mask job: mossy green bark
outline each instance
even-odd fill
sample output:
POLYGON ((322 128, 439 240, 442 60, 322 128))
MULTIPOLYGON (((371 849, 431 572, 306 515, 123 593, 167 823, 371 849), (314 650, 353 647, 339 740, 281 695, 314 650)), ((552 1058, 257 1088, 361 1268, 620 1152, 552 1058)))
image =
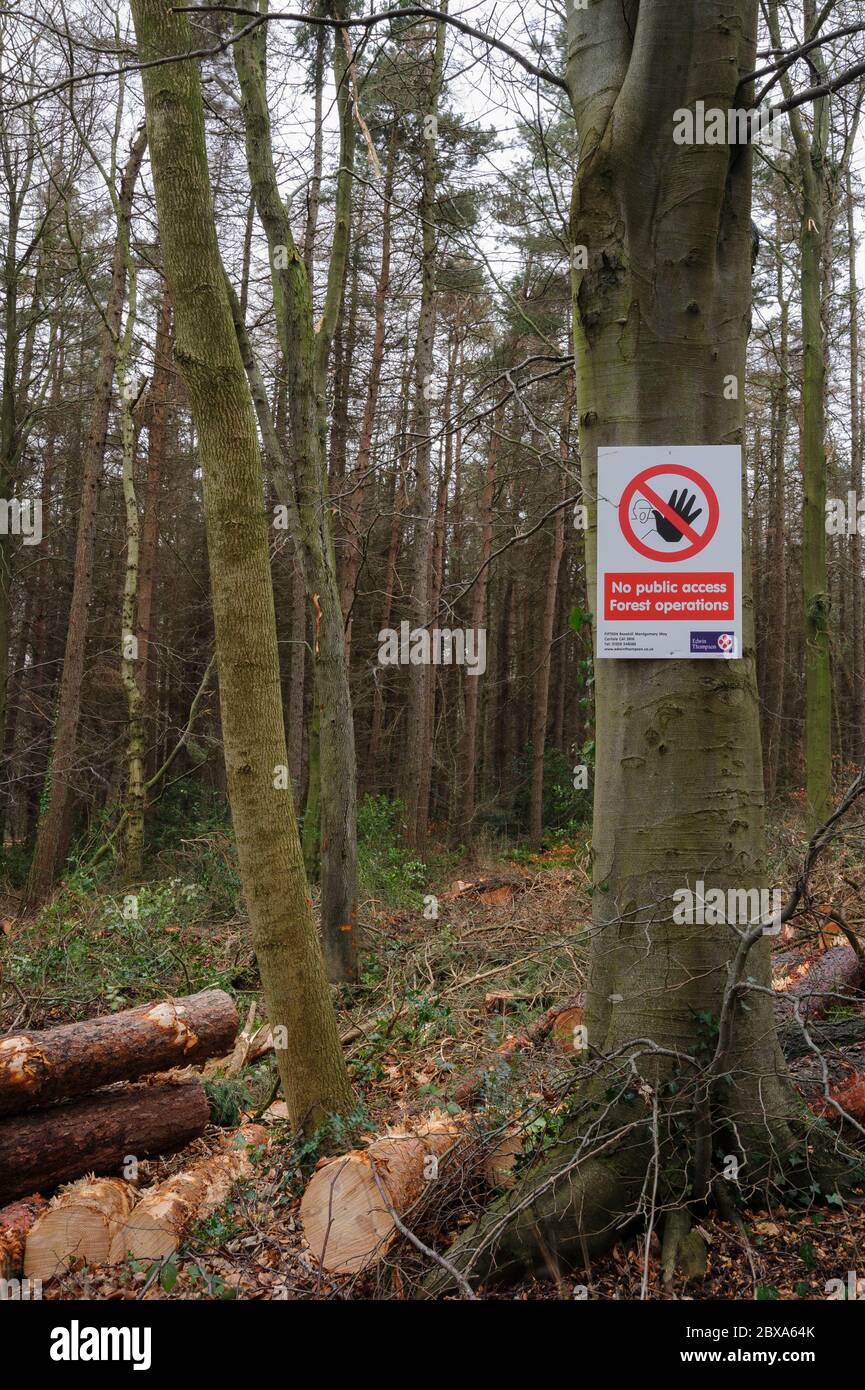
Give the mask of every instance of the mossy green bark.
POLYGON ((340 118, 341 156, 337 184, 334 233, 323 317, 316 330, 308 272, 294 239, 276 177, 266 87, 266 25, 234 44, 252 193, 269 247, 277 333, 286 370, 290 428, 287 475, 273 476, 280 501, 290 501, 307 592, 315 613, 313 649, 318 746, 310 749, 310 796, 303 834, 308 864, 315 865, 320 824, 322 943, 331 981, 357 979, 356 917, 357 909, 356 780, 354 730, 328 490, 326 450, 326 387, 329 353, 341 301, 349 234, 354 138, 346 55, 340 38, 335 41, 334 73, 340 118), (318 805, 314 801, 316 767, 318 771, 318 805))
MULTIPOLYGON (((196 63, 180 61, 143 69, 142 77, 163 264, 176 317, 175 357, 183 377, 198 434, 218 661, 225 763, 240 869, 270 1023, 286 1031, 276 1055, 292 1122, 311 1129, 330 1112, 347 1112, 351 1095, 305 875, 291 792, 276 773, 287 763, 262 470, 252 402, 233 321, 215 230, 206 150, 203 105, 196 63)), ((160 0, 131 0, 141 61, 189 52, 194 46, 187 16, 171 12, 160 0)))

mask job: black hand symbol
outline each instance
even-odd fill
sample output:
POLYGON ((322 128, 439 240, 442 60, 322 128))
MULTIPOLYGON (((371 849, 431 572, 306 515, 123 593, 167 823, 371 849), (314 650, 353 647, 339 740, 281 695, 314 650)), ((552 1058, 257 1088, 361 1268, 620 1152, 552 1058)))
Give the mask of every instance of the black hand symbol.
MULTIPOLYGON (((702 513, 702 507, 692 510, 696 501, 696 494, 692 494, 689 499, 687 489, 683 488, 680 495, 674 490, 669 500, 669 507, 689 525, 693 525, 694 520, 702 513)), ((679 542, 684 534, 675 525, 660 514, 657 510, 653 509, 657 532, 663 540, 671 544, 679 542)))

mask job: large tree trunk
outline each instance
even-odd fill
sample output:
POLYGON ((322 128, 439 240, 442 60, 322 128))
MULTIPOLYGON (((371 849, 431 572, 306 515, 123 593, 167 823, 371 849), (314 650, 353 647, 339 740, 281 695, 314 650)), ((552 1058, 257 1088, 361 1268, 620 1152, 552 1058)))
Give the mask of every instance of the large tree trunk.
POLYGON ((49 1030, 5 1036, 0 1042, 0 1117, 79 1096, 113 1082, 132 1079, 177 1066, 186 1066, 231 1052, 239 1023, 233 1000, 221 990, 212 990, 173 1000, 167 1000, 83 1022, 58 1026, 49 1030))
POLYGON ((87 1173, 110 1174, 118 1170, 129 1155, 141 1158, 180 1149, 203 1133, 209 1119, 209 1107, 201 1080, 181 1074, 176 1077, 158 1077, 114 1090, 107 1090, 74 1102, 0 1119, 0 1201, 10 1201, 36 1189, 47 1193, 58 1185, 87 1173))
MULTIPOLYGON (((291 1121, 313 1128, 329 1113, 344 1111, 350 1104, 350 1089, 319 945, 290 792, 278 772, 287 762, 261 464, 254 414, 232 314, 213 219, 200 84, 195 61, 146 68, 143 79, 157 211, 166 277, 175 313, 176 352, 199 437, 220 689, 220 702, 227 781, 241 874, 270 1023, 285 1030, 285 1045, 276 1052, 291 1121)), ((132 10, 142 60, 194 48, 187 16, 167 12, 160 0, 133 0, 132 10)))
MULTIPOLYGON (((597 660, 597 754, 594 831, 594 918, 586 1012, 587 1044, 598 1067, 581 1109, 557 1146, 514 1194, 459 1240, 457 1258, 480 1273, 579 1261, 615 1240, 621 1222, 638 1213, 643 1185, 657 1183, 657 1202, 669 1209, 705 1199, 718 1180, 716 1153, 734 1156, 741 1192, 754 1192, 792 1166, 804 1135, 800 1104, 786 1077, 771 1010, 769 936, 723 926, 677 925, 672 919, 673 893, 702 879, 708 888, 760 887, 765 879, 762 770, 752 635, 747 631, 744 656, 736 661, 597 660), (676 1073, 675 1096, 664 1089, 676 1073)), ((672 0, 579 8, 569 3, 568 76, 581 145, 573 207, 573 245, 588 247, 588 269, 574 272, 576 373, 585 497, 598 496, 598 446, 742 443, 745 351, 750 319, 751 151, 740 146, 675 144, 674 112, 704 98, 713 108, 747 104, 751 92, 736 85, 755 66, 756 0, 672 0)), ((592 516, 588 550, 589 594, 595 593, 596 535, 592 516)))

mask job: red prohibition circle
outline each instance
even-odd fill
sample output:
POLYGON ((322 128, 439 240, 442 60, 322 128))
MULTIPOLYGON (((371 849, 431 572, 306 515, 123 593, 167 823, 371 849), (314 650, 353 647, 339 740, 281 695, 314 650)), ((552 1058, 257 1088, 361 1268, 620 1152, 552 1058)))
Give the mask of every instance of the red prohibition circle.
MULTIPOLYGON (((623 492, 619 505, 619 522, 624 537, 631 546, 646 558, 663 563, 673 563, 689 559, 702 551, 709 543, 717 531, 720 509, 715 491, 705 478, 695 470, 679 464, 662 464, 644 470, 631 480, 623 492), (679 475, 698 486, 704 492, 708 506, 708 517, 705 531, 689 546, 674 553, 665 554, 647 546, 634 532, 629 513, 631 501, 649 479, 665 474, 679 475)), ((654 494, 646 499, 654 506, 660 501, 662 509, 670 510, 662 499, 654 494)), ((668 519, 681 529, 680 522, 671 511, 668 519)))

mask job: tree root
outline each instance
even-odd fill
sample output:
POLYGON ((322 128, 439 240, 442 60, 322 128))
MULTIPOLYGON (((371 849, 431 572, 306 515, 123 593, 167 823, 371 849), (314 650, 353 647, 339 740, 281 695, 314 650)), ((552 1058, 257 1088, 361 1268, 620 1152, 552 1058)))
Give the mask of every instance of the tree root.
MULTIPOLYGON (((655 1211, 666 1211, 662 1262, 668 1282, 677 1266, 696 1278, 705 1267, 705 1247, 692 1228, 693 1212, 707 1207, 692 1196, 693 1153, 684 1153, 680 1138, 671 1138, 663 1117, 650 1113, 642 1096, 602 1108, 587 1126, 585 1109, 567 1124, 559 1143, 526 1172, 518 1187, 497 1200, 450 1248, 447 1261, 470 1283, 509 1284, 530 1273, 545 1273, 557 1280, 565 1270, 578 1270, 644 1222, 649 1205, 647 1194, 654 1173, 659 1179, 651 1203, 655 1211)), ((750 1158, 735 1182, 723 1182, 724 1202, 718 1204, 719 1178, 713 1180, 708 1198, 728 1218, 739 1207, 793 1190, 812 1194, 814 1200, 862 1193, 865 1182, 865 1155, 845 1145, 825 1123, 802 1111, 793 1117, 764 1115, 751 1123, 746 1142, 750 1158)), ((437 1269, 424 1279, 418 1297, 433 1298, 457 1292, 454 1279, 437 1269)), ((725 1121, 719 1117, 714 1148, 717 1162, 724 1149, 725 1121)), ((743 1127, 737 1122, 736 1132, 742 1140, 743 1127)))
MULTIPOLYGON (((527 1273, 545 1271, 557 1277, 560 1267, 573 1269, 608 1250, 634 1222, 634 1212, 653 1151, 651 1120, 643 1106, 632 1103, 619 1106, 614 1117, 606 1114, 603 1133, 577 1136, 575 1122, 539 1165, 532 1168, 517 1189, 499 1198, 481 1218, 460 1237, 448 1253, 449 1261, 467 1277, 490 1283, 510 1283, 527 1273)), ((454 1290, 453 1282, 437 1270, 423 1282, 421 1297, 436 1297, 454 1290)))

